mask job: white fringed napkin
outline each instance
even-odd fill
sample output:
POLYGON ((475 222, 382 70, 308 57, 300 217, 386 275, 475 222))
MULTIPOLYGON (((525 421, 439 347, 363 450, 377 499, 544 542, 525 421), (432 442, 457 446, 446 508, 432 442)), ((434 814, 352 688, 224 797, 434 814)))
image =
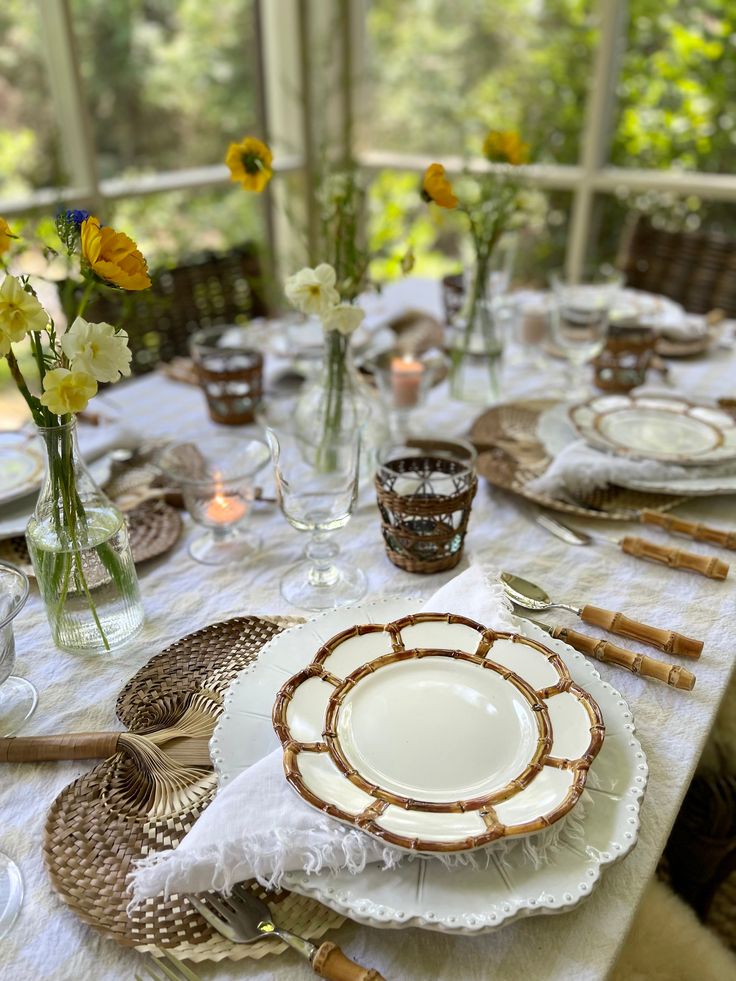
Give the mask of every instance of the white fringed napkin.
MULTIPOLYGON (((400 862, 414 859, 410 855, 327 816, 305 803, 286 781, 283 770, 282 752, 279 748, 226 785, 177 848, 159 852, 139 862, 132 879, 133 905, 158 894, 193 893, 213 889, 226 892, 237 882, 255 877, 265 888, 278 888, 286 871, 303 870, 309 873, 323 870, 359 872, 369 863, 380 862, 386 868, 393 868, 400 862)), ((483 624, 503 629, 515 629, 508 602, 496 578, 474 564, 436 592, 423 608, 427 612, 457 612, 483 624)), ((495 857, 506 858, 512 848, 520 847, 537 864, 562 840, 580 839, 585 796, 569 816, 538 836, 493 844, 467 854, 437 856, 430 859, 448 864, 475 864, 489 861, 491 849, 495 857)))
POLYGON ((625 487, 630 480, 663 482, 673 480, 693 480, 701 478, 736 476, 736 463, 732 462, 715 466, 687 467, 650 460, 637 460, 597 450, 581 440, 576 440, 563 448, 554 458, 544 473, 527 485, 530 490, 560 499, 568 496, 575 499, 598 488, 603 488, 611 484, 625 487))

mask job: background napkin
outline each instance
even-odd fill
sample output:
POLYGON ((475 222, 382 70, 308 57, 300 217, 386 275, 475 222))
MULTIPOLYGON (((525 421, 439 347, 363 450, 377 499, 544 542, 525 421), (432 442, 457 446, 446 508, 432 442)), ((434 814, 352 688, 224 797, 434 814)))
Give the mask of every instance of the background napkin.
POLYGON ((528 484, 529 489, 557 498, 570 497, 574 499, 597 488, 602 488, 610 484, 625 486, 629 480, 648 481, 690 480, 730 476, 736 476, 736 462, 700 467, 687 467, 650 460, 635 460, 597 450, 581 440, 576 440, 559 451, 543 474, 528 484))
MULTIPOLYGON (((284 873, 293 869, 315 872, 325 869, 359 872, 370 862, 382 862, 387 869, 413 857, 363 832, 340 823, 306 804, 286 781, 283 771, 282 752, 279 748, 226 785, 177 848, 157 853, 140 862, 132 878, 133 905, 157 894, 190 893, 214 889, 227 892, 237 881, 254 878, 267 888, 278 888, 284 873)), ((426 612, 457 612, 479 622, 504 629, 516 629, 507 600, 495 574, 488 573, 478 565, 473 565, 445 585, 423 605, 426 612)), ((535 862, 543 860, 546 849, 556 846, 562 835, 577 839, 584 814, 581 802, 567 818, 538 836, 490 845, 496 854, 505 854, 513 847, 523 847, 535 862)), ((447 864, 474 864, 485 848, 472 853, 432 857, 447 864)))

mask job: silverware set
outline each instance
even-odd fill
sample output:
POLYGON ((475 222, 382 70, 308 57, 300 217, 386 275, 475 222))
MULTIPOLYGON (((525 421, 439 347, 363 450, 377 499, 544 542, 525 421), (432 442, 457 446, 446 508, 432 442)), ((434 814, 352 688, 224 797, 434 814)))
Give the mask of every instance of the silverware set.
MULTIPOLYGON (((620 613, 589 605, 577 606, 562 602, 553 602, 545 590, 528 580, 504 571, 500 578, 503 588, 517 609, 542 612, 555 608, 568 610, 585 622, 608 632, 634 639, 667 652, 695 659, 699 657, 703 647, 702 642, 670 630, 655 627, 631 619, 620 613)), ((631 651, 602 639, 595 638, 563 626, 552 626, 524 614, 518 613, 554 638, 558 638, 585 655, 606 663, 615 664, 643 677, 659 680, 672 687, 684 690, 692 690, 696 680, 694 673, 679 665, 672 665, 664 661, 631 651)))

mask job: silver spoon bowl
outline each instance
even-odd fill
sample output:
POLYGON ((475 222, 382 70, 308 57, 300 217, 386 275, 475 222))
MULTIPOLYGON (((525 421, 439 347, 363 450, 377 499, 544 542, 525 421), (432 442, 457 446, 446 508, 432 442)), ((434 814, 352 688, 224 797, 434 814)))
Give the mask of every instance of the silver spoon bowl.
POLYGON ((507 572, 502 572, 500 578, 504 591, 514 604, 528 610, 543 611, 555 608, 564 609, 574 613, 579 616, 582 609, 567 603, 553 602, 548 594, 540 587, 531 581, 507 572))

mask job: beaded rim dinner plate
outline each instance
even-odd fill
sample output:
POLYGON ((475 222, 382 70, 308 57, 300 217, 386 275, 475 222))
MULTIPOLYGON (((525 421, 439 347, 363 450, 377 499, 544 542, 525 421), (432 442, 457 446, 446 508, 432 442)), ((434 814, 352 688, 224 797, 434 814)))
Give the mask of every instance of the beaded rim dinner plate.
POLYGON ((621 455, 683 465, 712 465, 736 459, 736 419, 720 409, 690 402, 677 396, 651 395, 603 395, 570 407, 569 417, 578 434, 591 445, 621 455))
POLYGON ((39 488, 44 474, 44 460, 41 452, 29 438, 27 434, 12 432, 1 432, 0 437, 0 450, 4 462, 0 470, 0 505, 30 493, 39 488))
POLYGON ((565 816, 581 797, 590 765, 602 746, 605 731, 601 714, 593 698, 573 682, 558 654, 518 634, 492 630, 460 615, 421 613, 384 624, 359 624, 339 633, 320 648, 309 665, 283 685, 274 702, 273 723, 283 747, 286 778, 299 795, 312 806, 400 848, 421 852, 468 851, 501 838, 538 833, 565 816))
MULTIPOLYGON (((508 839, 502 859, 494 853, 494 844, 489 845, 482 861, 446 865, 440 860, 414 856, 389 871, 372 864, 356 875, 348 871, 287 872, 283 886, 316 899, 353 920, 377 928, 417 927, 443 932, 470 935, 492 931, 522 917, 568 911, 592 893, 605 867, 627 855, 637 842, 639 813, 648 773, 645 755, 634 733, 633 717, 621 695, 606 682, 583 655, 524 620, 518 620, 517 631, 558 654, 575 682, 590 693, 600 707, 606 727, 606 739, 590 769, 583 800, 568 820, 580 810, 579 836, 561 843, 541 866, 525 846, 526 839, 508 839)), ((396 598, 328 612, 280 634, 263 647, 257 662, 237 676, 225 695, 223 711, 209 747, 221 787, 281 745, 270 721, 275 697, 286 680, 309 664, 313 652, 332 636, 360 622, 384 624, 406 616, 421 605, 418 599, 396 598)))

